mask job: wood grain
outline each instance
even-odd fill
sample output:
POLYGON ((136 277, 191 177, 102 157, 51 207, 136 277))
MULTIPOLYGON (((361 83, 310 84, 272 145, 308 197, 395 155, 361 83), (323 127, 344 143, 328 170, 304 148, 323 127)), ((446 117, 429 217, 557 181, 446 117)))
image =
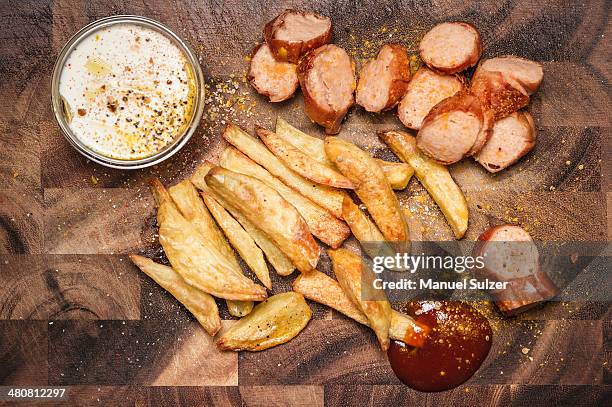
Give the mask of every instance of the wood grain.
POLYGON ((29 256, 6 255, 0 257, 3 265, 3 284, 0 288, 0 319, 19 320, 101 319, 106 320, 121 320, 140 319, 140 287, 137 273, 127 259, 109 256, 48 255, 29 256))
POLYGON ((0 321, 0 367, 0 384, 5 385, 46 385, 48 381, 47 370, 47 337, 48 321, 0 321))

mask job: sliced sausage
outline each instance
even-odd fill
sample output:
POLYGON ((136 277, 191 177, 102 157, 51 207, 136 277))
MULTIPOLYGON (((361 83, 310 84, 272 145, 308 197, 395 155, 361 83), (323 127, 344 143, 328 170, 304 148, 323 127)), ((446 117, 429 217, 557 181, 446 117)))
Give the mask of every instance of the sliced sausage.
POLYGON ((311 120, 325 127, 327 134, 338 134, 342 120, 350 108, 354 104, 355 76, 354 64, 352 58, 341 48, 332 44, 328 44, 316 49, 303 57, 298 65, 298 76, 301 88, 304 96, 305 110, 311 120))
POLYGON ((417 147, 427 155, 441 164, 447 165, 457 162, 467 155, 477 140, 483 125, 484 118, 481 105, 476 96, 463 92, 444 100, 435 106, 424 119, 422 126, 417 135, 417 147))
POLYGON ((463 88, 463 81, 454 75, 445 75, 434 72, 422 66, 415 74, 407 86, 407 90, 398 107, 398 115, 400 120, 406 127, 416 130, 420 129, 424 118, 435 105, 445 99, 454 95, 463 88))
POLYGON ((482 61, 479 67, 480 70, 491 72, 499 72, 508 78, 516 82, 530 95, 534 93, 539 87, 543 79, 543 70, 542 65, 534 61, 514 56, 503 56, 482 61))
POLYGON ((490 109, 495 119, 498 120, 526 106, 529 101, 529 96, 526 90, 516 81, 504 75, 500 72, 491 72, 483 70, 479 68, 474 75, 470 87, 470 92, 479 98, 482 104, 484 109, 490 109))
POLYGON ((477 29, 473 26, 467 23, 459 22, 449 22, 438 24, 425 34, 420 43, 419 48, 420 55, 423 61, 430 67, 444 73, 450 74, 459 72, 475 65, 478 61, 482 51, 482 47, 480 35, 477 29))
POLYGON ((273 55, 277 60, 291 62, 297 64, 301 56, 314 49, 331 42, 332 34, 332 26, 330 18, 310 12, 305 12, 293 10, 286 10, 267 24, 264 29, 264 37, 266 42, 269 46, 273 55))
POLYGON ((473 156, 480 152, 489 140, 492 134, 493 128, 495 122, 495 118, 494 113, 491 109, 487 109, 483 107, 481 102, 481 104, 483 115, 483 124, 481 130, 478 135, 476 141, 468 153, 468 155, 473 156))
POLYGON ((533 118, 528 112, 518 111, 494 123, 491 137, 479 153, 475 155, 475 159, 489 172, 494 173, 502 170, 513 164, 530 151, 535 146, 536 134, 533 118))
POLYGON ((407 52, 404 46, 396 44, 386 44, 381 49, 378 54, 376 59, 368 62, 364 66, 361 71, 356 93, 356 103, 362 106, 369 112, 378 112, 393 108, 399 101, 406 91, 410 78, 410 64, 407 52))
POLYGON ((509 225, 501 225, 489 229, 480 236, 474 250, 476 256, 483 256, 484 268, 475 272, 480 277, 506 284, 504 288, 491 292, 498 308, 506 315, 515 315, 541 302, 552 298, 558 293, 558 289, 545 272, 541 269, 538 250, 530 236, 525 230, 517 226, 509 225))
POLYGON ((248 79, 251 84, 259 93, 268 97, 271 102, 279 102, 291 98, 298 86, 297 67, 294 63, 279 62, 275 60, 266 43, 257 46, 254 51, 252 56, 248 75, 248 79))

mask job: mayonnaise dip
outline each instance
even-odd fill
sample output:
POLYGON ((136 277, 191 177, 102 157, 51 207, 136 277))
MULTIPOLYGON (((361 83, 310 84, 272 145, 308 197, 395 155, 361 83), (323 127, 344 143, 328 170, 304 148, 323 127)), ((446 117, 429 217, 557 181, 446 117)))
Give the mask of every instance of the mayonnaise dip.
POLYGON ((88 148, 107 157, 123 160, 134 160, 148 157, 160 151, 183 133, 191 118, 195 92, 194 77, 185 55, 170 39, 160 32, 134 23, 121 23, 102 28, 91 33, 80 41, 68 56, 61 71, 59 83, 59 91, 71 131, 88 148))

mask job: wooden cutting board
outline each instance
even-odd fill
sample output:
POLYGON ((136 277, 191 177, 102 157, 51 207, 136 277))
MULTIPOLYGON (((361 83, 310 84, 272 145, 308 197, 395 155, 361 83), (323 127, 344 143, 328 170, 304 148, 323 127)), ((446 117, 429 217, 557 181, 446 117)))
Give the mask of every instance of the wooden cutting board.
MULTIPOLYGON (((491 308, 483 306, 495 329, 493 350, 472 380, 448 393, 428 394, 411 391, 395 378, 371 331, 315 303, 314 318, 302 334, 286 345, 258 353, 221 353, 183 307, 128 262, 125 254, 135 252, 160 257, 154 226, 154 206, 145 181, 156 176, 169 185, 187 177, 203 159, 215 160, 226 145, 219 136, 225 122, 231 119, 250 131, 256 123, 271 128, 278 115, 312 134, 323 135, 303 114, 301 95, 275 106, 255 94, 244 81, 248 54, 261 37, 262 26, 287 6, 316 11, 332 17, 335 41, 361 62, 374 55, 384 42, 401 42, 415 52, 420 36, 436 22, 466 20, 481 30, 486 57, 514 54, 543 62, 546 78, 529 105, 538 129, 538 146, 516 166, 493 177, 469 159, 452 167, 451 172, 466 194, 472 211, 466 239, 472 240, 491 224, 509 222, 524 225, 537 240, 608 241, 612 234, 610 152, 610 2, 526 1, 306 1, 296 2, 246 1, 165 1, 5 0, 0 3, 0 331, 0 385, 70 385, 71 405, 168 405, 175 402, 187 405, 410 405, 602 404, 610 398, 611 314, 608 302, 551 303, 508 321, 491 308), (139 14, 164 22, 192 45, 199 57, 209 86, 205 116, 196 134, 179 154, 155 168, 128 172, 107 169, 87 161, 66 143, 54 121, 50 103, 50 76, 57 53, 72 34, 87 23, 112 14, 139 14)), ((380 129, 402 128, 394 114, 372 115, 354 107, 339 136, 354 141, 380 158, 395 159, 374 135, 380 129)), ((425 239, 451 240, 451 231, 425 191, 413 180, 399 198, 415 215, 425 239)), ((274 278, 274 292, 289 290, 291 278, 274 278)), ((323 257, 320 268, 329 271, 329 260, 323 257)), ((232 323, 224 309, 224 328, 232 323)))

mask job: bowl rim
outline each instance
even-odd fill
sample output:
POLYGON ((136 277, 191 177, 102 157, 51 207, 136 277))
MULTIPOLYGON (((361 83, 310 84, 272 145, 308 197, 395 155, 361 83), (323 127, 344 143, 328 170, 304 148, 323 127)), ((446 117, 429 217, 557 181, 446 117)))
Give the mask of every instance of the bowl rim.
POLYGON ((91 22, 75 33, 66 43, 61 50, 55 62, 51 79, 51 99, 54 115, 63 135, 72 146, 85 157, 97 163, 107 167, 119 169, 140 169, 155 165, 171 157, 185 145, 197 129, 204 110, 204 79, 201 67, 195 53, 188 43, 181 38, 173 31, 162 23, 147 17, 135 15, 114 15, 91 22), (168 37, 184 54, 194 74, 195 88, 196 94, 194 100, 194 108, 190 120, 183 133, 162 149, 154 154, 141 159, 127 160, 112 158, 94 151, 83 143, 71 130, 64 113, 59 88, 59 82, 66 60, 76 45, 94 32, 113 25, 131 23, 153 29, 168 37))

